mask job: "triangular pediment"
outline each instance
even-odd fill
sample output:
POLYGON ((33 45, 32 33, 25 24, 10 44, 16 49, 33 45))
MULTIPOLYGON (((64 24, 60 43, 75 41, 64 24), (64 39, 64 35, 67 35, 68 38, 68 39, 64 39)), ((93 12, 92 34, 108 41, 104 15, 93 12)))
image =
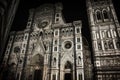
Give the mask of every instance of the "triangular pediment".
POLYGON ((45 50, 42 38, 40 37, 36 43, 37 44, 34 49, 33 51, 33 55, 31 56, 37 55, 35 54, 39 54, 43 56, 44 56, 45 52, 45 50))
POLYGON ((74 60, 73 59, 73 58, 71 54, 70 55, 66 54, 64 54, 62 58, 62 62, 63 66, 66 62, 66 61, 70 61, 72 64, 74 60))

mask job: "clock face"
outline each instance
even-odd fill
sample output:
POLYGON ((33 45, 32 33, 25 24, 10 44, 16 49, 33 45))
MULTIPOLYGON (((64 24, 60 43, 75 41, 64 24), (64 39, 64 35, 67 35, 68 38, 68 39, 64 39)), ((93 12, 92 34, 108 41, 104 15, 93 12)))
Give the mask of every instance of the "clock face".
POLYGON ((14 49, 14 53, 19 53, 20 51, 20 47, 18 46, 17 45, 14 49))
POLYGON ((44 21, 38 24, 39 29, 40 28, 43 28, 47 26, 48 25, 48 21, 44 21))

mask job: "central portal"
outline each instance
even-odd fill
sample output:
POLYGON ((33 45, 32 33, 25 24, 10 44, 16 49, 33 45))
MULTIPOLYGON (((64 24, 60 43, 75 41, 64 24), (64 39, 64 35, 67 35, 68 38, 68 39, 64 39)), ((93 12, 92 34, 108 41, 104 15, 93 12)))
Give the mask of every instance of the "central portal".
POLYGON ((34 75, 34 80, 42 80, 42 71, 40 70, 35 70, 34 75))
POLYGON ((65 65, 64 72, 65 72, 64 75, 64 80, 73 80, 73 76, 72 73, 73 75, 72 65, 68 60, 65 65))
POLYGON ((72 76, 71 73, 66 73, 64 77, 64 80, 72 80, 72 76))
POLYGON ((43 62, 44 58, 42 55, 38 54, 36 54, 36 55, 32 57, 31 64, 34 69, 33 71, 33 75, 32 80, 42 80, 43 76, 43 73, 44 61, 43 62))

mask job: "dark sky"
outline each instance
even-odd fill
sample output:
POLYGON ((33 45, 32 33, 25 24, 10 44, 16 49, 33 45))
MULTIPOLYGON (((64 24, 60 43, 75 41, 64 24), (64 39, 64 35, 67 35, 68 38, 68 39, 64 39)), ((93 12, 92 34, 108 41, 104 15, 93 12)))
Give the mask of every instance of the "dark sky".
MULTIPOLYGON (((38 7, 43 4, 46 3, 53 3, 53 4, 57 2, 62 2, 63 6, 63 14, 65 18, 65 19, 67 22, 71 22, 75 20, 79 20, 86 17, 87 15, 86 16, 82 14, 86 14, 85 9, 86 5, 85 7, 85 1, 83 0, 84 1, 80 0, 79 1, 75 0, 69 0, 69 2, 66 2, 66 0, 21 0, 19 5, 15 19, 13 26, 18 26, 22 28, 19 28, 20 31, 21 30, 24 29, 28 16, 28 11, 29 9, 38 7)), ((13 28, 13 30, 18 30, 18 29, 18 28, 13 28)))
MULTIPOLYGON (((63 15, 66 21, 67 22, 71 22, 75 20, 82 20, 83 26, 81 27, 83 27, 82 31, 88 39, 91 37, 87 35, 91 33, 89 33, 88 25, 87 14, 86 9, 87 11, 86 7, 86 3, 85 0, 20 0, 20 4, 19 4, 17 12, 13 23, 11 31, 17 31, 24 30, 26 26, 27 20, 29 15, 28 13, 29 9, 38 7, 43 4, 48 3, 53 3, 53 4, 57 2, 62 2, 63 6, 63 15)), ((113 0, 113 1, 115 8, 117 14, 119 19, 120 19, 120 0, 113 0)))

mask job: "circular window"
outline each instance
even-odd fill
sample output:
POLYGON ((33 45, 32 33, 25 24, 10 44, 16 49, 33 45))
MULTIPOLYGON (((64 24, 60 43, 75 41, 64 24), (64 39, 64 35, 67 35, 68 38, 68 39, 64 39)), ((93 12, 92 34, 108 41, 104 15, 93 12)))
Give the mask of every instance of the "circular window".
POLYGON ((43 27, 47 26, 48 22, 42 22, 41 25, 43 27))
POLYGON ((70 41, 66 41, 65 44, 65 46, 63 46, 67 49, 70 49, 72 47, 72 43, 70 41))
POLYGON ((38 27, 41 28, 42 27, 43 28, 47 26, 48 25, 48 21, 44 21, 40 23, 39 22, 38 27))

